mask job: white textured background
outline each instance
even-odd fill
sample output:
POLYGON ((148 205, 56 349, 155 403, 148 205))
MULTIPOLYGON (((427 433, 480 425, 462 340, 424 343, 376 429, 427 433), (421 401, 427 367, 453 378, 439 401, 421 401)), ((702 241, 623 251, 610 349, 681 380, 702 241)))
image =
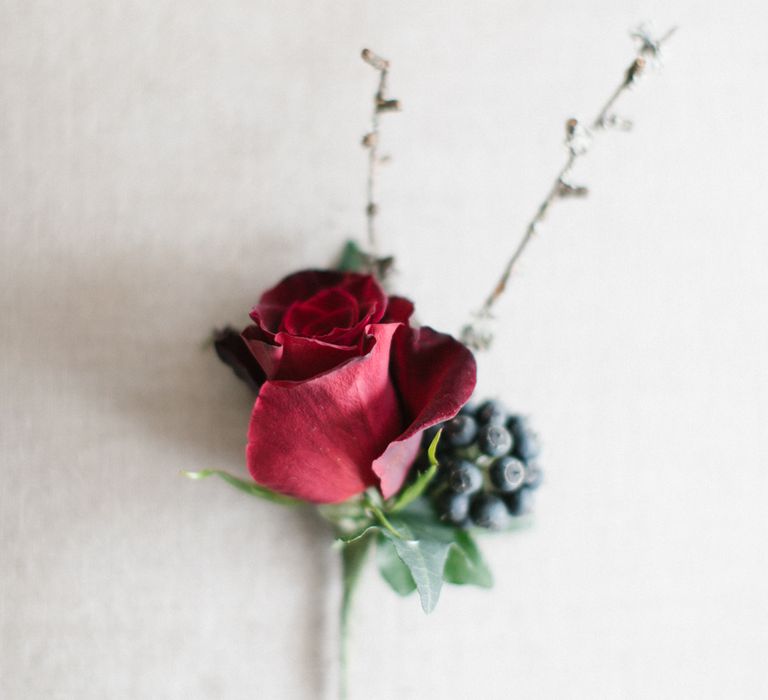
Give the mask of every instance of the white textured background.
POLYGON ((406 111, 385 118, 384 144, 395 160, 382 176, 382 226, 387 248, 400 256, 399 289, 416 299, 423 321, 454 332, 485 292, 561 161, 564 118, 593 116, 633 54, 626 31, 642 19, 682 27, 670 46, 666 67, 627 98, 621 111, 637 123, 633 134, 605 134, 577 172, 593 196, 559 204, 498 308, 505 325, 493 353, 481 359, 480 388, 531 414, 544 437, 547 474, 534 531, 483 542, 498 581, 493 592, 448 587, 435 615, 425 619, 415 599, 398 600, 369 569, 360 591, 353 629, 352 700, 479 698, 765 698, 768 694, 768 400, 767 13, 764 2, 600 1, 401 2, 0 0, 0 696, 5 700, 332 698, 337 570, 327 534, 308 517, 249 499, 217 482, 191 483, 177 476, 180 468, 240 468, 250 395, 201 344, 213 325, 244 321, 259 292, 296 267, 328 264, 345 238, 362 233, 365 155, 358 142, 366 127, 375 75, 357 56, 366 44, 393 60, 391 87, 406 111))

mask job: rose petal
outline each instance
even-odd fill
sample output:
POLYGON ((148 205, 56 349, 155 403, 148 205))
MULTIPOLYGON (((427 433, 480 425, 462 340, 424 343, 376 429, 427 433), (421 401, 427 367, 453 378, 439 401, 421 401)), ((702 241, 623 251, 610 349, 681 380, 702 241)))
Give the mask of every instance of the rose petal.
POLYGON ((231 367, 237 377, 244 381, 254 392, 258 392, 259 387, 266 379, 265 375, 249 348, 239 333, 231 327, 227 327, 214 333, 214 347, 219 358, 226 364, 231 367))
POLYGON ((249 430, 246 454, 250 472, 257 482, 278 492, 316 503, 340 502, 360 493, 378 481, 372 467, 373 461, 384 453, 392 438, 401 432, 402 420, 398 399, 389 377, 390 349, 394 333, 400 326, 393 324, 375 324, 367 330, 375 338, 369 353, 350 361, 336 369, 303 382, 267 381, 262 387, 253 409, 249 430))
POLYGON ((303 270, 287 276, 274 287, 263 293, 258 305, 251 311, 251 316, 256 323, 261 325, 264 329, 274 333, 278 331, 283 315, 290 305, 297 301, 304 301, 323 289, 338 285, 344 278, 346 273, 323 270, 303 270))
POLYGON ((376 461, 373 470, 380 477, 382 493, 385 498, 392 496, 401 488, 415 456, 413 445, 424 429, 455 416, 471 395, 476 383, 476 361, 468 348, 447 334, 439 333, 428 327, 417 329, 401 326, 392 345, 392 374, 400 395, 405 414, 405 429, 376 461), (395 443, 405 443, 400 447, 395 443))
POLYGON ((281 323, 281 329, 291 334, 309 337, 314 337, 328 334, 339 328, 347 329, 356 324, 359 319, 360 310, 356 298, 340 287, 322 290, 304 302, 295 302, 287 311, 281 323))
POLYGON ((422 432, 418 432, 408 438, 396 440, 390 443, 382 455, 373 462, 373 471, 379 478, 380 489, 385 498, 389 498, 400 490, 411 466, 416 458, 420 448, 422 437, 422 432))
POLYGON ((389 296, 388 304, 385 315, 382 320, 384 322, 398 322, 408 324, 410 318, 414 310, 414 306, 412 302, 406 298, 397 296, 389 296))
POLYGON ((243 338, 269 380, 302 381, 327 371, 349 360, 366 353, 372 342, 363 336, 356 345, 342 346, 325 343, 316 339, 293 336, 286 333, 277 333, 273 341, 257 326, 250 326, 243 333, 243 338))
POLYGON ((250 325, 241 334, 244 342, 262 369, 267 378, 271 378, 276 373, 283 355, 283 348, 275 342, 274 335, 264 330, 259 325, 250 325))
POLYGON ((387 305, 387 296, 377 280, 372 275, 348 274, 341 284, 342 287, 356 298, 361 309, 360 318, 369 317, 371 323, 377 323, 383 318, 387 305))
POLYGON ((360 318, 369 317, 369 322, 377 322, 382 318, 387 304, 386 295, 376 280, 369 275, 322 270, 305 270, 289 275, 274 287, 263 294, 258 304, 251 312, 252 319, 266 331, 276 333, 287 310, 295 302, 308 300, 321 290, 338 287, 346 291, 355 298, 360 308, 360 318))

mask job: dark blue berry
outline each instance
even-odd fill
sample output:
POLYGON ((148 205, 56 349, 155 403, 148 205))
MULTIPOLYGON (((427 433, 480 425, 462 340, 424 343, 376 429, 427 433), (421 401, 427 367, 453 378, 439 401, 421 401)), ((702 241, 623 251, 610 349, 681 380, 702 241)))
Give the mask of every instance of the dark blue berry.
POLYGON ((477 442, 480 449, 484 454, 493 457, 499 457, 508 454, 513 445, 513 440, 511 435, 506 428, 501 425, 491 424, 482 427, 478 432, 477 442))
POLYGON ((471 494, 477 492, 482 488, 483 482, 482 471, 474 464, 466 460, 457 460, 447 464, 447 482, 449 489, 456 493, 465 494, 471 494))
POLYGON ((508 513, 504 503, 500 498, 491 494, 482 493, 473 498, 470 508, 470 514, 472 521, 476 525, 480 527, 492 529, 501 529, 508 523, 508 513))
POLYGON ((514 444, 513 455, 525 462, 536 458, 540 452, 538 437, 529 427, 526 420, 521 416, 512 416, 507 423, 507 427, 514 439, 514 444))
POLYGON ((523 488, 503 496, 503 500, 509 514, 516 517, 530 513, 533 508, 533 492, 526 488, 523 488))
POLYGON ((474 417, 475 413, 476 413, 477 407, 474 403, 467 403, 460 409, 459 413, 463 415, 469 415, 474 417))
POLYGON ((525 465, 519 460, 512 457, 503 457, 494 463, 491 467, 489 473, 492 484, 500 491, 505 492, 511 492, 516 490, 522 486, 526 478, 527 474, 525 465))
POLYGON ((483 425, 504 425, 509 415, 507 410, 501 402, 494 400, 488 400, 481 404, 477 410, 476 415, 477 422, 483 425))
POLYGON ((525 465, 525 486, 530 489, 536 489, 541 483, 543 479, 543 471, 536 462, 531 462, 525 465))
POLYGON ((437 493, 443 489, 447 481, 447 469, 441 466, 437 470, 434 476, 430 481, 427 487, 427 492, 433 494, 437 493))
POLYGON ((443 491, 438 497, 436 501, 436 506, 438 517, 442 520, 455 525, 463 525, 468 518, 470 501, 468 495, 456 493, 451 491, 443 491))
POLYGON ((474 440, 477 433, 477 425, 475 421, 470 415, 460 414, 454 418, 445 423, 442 439, 443 439, 450 445, 454 447, 461 447, 470 445, 474 440))

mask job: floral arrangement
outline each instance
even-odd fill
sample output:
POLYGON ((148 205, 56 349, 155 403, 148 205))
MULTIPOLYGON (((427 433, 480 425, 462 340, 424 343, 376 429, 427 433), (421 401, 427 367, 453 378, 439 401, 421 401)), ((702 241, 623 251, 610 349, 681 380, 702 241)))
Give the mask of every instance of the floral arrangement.
MULTIPOLYGON (((379 73, 370 130, 362 140, 368 154, 367 251, 354 242, 348 243, 336 268, 295 271, 263 293, 250 312, 251 324, 241 330, 228 327, 214 333, 215 352, 255 393, 245 449, 249 480, 216 469, 185 473, 193 479, 215 475, 251 495, 286 505, 311 504, 332 527, 342 556, 341 661, 345 666, 347 626, 352 593, 369 551, 375 548, 379 573, 398 595, 417 593, 425 613, 434 610, 444 583, 490 587, 493 579, 476 542, 477 532, 514 530, 530 522, 531 496, 542 480, 538 441, 525 417, 511 413, 495 398, 471 404, 476 378, 475 351, 487 350, 492 342, 493 306, 503 292, 516 263, 553 204, 560 199, 587 194, 587 189, 570 183, 571 172, 598 132, 630 126, 614 114, 615 103, 659 57, 660 47, 672 32, 657 40, 642 28, 633 34, 639 50, 608 101, 588 127, 571 118, 566 124, 566 160, 482 307, 457 338, 414 321, 414 304, 405 297, 388 293, 388 276, 394 258, 378 256, 376 179, 379 162, 380 116, 400 109, 400 102, 387 96, 388 62, 367 49, 361 57, 379 73)), ((346 694, 342 673, 342 698, 346 694)))

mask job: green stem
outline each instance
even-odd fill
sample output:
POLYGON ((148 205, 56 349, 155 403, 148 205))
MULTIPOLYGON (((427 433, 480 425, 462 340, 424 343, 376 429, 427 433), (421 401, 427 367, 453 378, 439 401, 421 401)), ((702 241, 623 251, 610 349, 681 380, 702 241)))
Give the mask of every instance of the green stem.
POLYGON ((348 700, 348 669, 349 647, 349 623, 352 599, 364 564, 370 547, 374 538, 367 533, 358 539, 345 544, 342 550, 343 588, 340 612, 339 643, 339 700, 348 700))
POLYGON ((382 510, 382 509, 375 505, 371 504, 370 503, 369 508, 371 512, 381 525, 383 527, 391 534, 399 539, 404 539, 403 535, 393 526, 382 510))

